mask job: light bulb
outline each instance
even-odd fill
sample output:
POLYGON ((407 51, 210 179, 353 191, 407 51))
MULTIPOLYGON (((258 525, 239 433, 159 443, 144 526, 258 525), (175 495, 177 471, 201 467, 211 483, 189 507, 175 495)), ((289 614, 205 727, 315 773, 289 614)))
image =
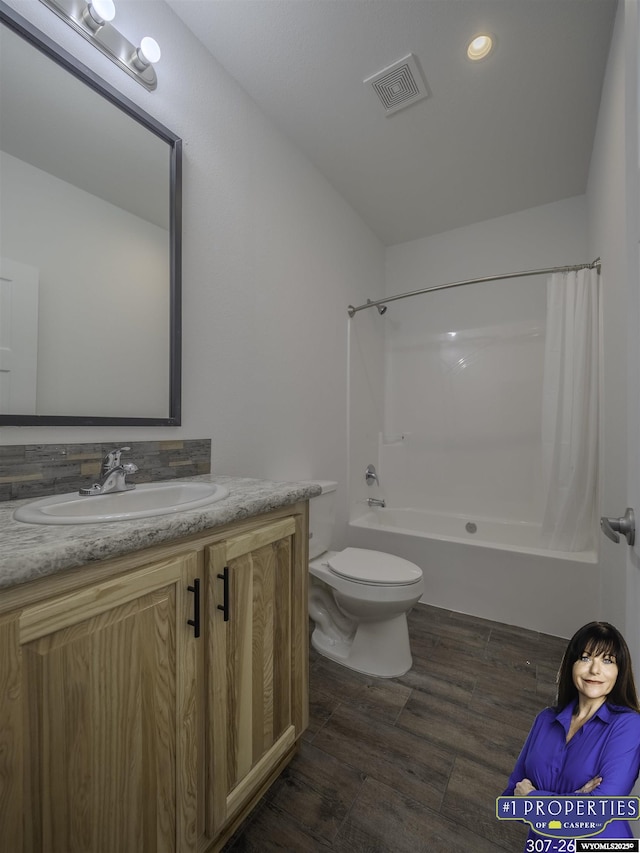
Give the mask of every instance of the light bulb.
POLYGON ((146 36, 142 40, 137 52, 140 59, 148 65, 157 63, 161 57, 161 51, 157 42, 152 37, 146 36))
POLYGON ((493 47, 493 38, 487 34, 479 34, 473 38, 467 48, 467 55, 470 60, 476 61, 485 58, 491 51, 493 47))
POLYGON ((113 0, 92 0, 87 4, 87 9, 91 18, 97 26, 101 26, 106 22, 112 21, 115 16, 115 8, 113 0))

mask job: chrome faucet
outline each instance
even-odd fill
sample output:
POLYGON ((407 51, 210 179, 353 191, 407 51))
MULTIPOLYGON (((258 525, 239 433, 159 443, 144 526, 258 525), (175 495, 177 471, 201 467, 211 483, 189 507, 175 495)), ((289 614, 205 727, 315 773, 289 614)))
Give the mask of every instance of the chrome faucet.
POLYGON ((386 504, 385 499, 368 498, 366 501, 369 507, 374 507, 385 508, 386 504))
POLYGON ((128 451, 132 448, 128 447, 115 448, 105 455, 102 461, 99 479, 89 487, 80 489, 79 494, 85 496, 99 495, 114 492, 121 492, 134 489, 136 484, 126 483, 126 475, 138 472, 138 466, 133 463, 122 463, 120 458, 123 451, 128 451))

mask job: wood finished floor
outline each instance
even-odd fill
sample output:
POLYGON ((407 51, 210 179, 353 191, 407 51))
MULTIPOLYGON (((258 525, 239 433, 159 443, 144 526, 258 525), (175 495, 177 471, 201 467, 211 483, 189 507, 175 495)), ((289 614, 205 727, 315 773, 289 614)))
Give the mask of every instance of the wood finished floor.
POLYGON ((567 641, 555 637, 419 604, 408 616, 414 665, 407 675, 393 679, 378 679, 357 674, 311 651, 310 684, 310 723, 297 756, 224 849, 230 853, 337 851, 343 853, 477 853, 522 852, 526 831, 522 825, 495 819, 495 797, 501 794, 535 715, 554 700, 556 673, 567 641))

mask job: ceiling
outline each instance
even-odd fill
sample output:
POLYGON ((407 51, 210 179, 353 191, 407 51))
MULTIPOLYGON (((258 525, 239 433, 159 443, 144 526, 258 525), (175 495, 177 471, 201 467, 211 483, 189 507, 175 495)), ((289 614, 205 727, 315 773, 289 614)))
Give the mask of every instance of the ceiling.
POLYGON ((617 0, 167 0, 168 4, 292 142, 303 151, 386 245, 392 245, 584 193, 617 0), (412 53, 428 85, 430 96, 388 116, 373 89, 362 81, 412 53), (490 32, 497 41, 491 56, 474 64, 466 58, 466 44, 479 32, 490 32))

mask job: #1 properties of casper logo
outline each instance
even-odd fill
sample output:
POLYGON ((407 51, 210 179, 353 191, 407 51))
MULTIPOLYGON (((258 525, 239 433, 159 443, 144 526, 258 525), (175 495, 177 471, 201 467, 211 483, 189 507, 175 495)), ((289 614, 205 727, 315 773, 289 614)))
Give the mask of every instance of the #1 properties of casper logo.
POLYGON ((496 817, 501 820, 516 820, 528 823, 537 834, 553 838, 581 838, 598 835, 609 822, 619 820, 638 820, 640 816, 640 798, 634 796, 620 797, 600 797, 594 796, 586 798, 582 796, 550 797, 525 796, 527 797, 497 797, 496 802, 496 817))

